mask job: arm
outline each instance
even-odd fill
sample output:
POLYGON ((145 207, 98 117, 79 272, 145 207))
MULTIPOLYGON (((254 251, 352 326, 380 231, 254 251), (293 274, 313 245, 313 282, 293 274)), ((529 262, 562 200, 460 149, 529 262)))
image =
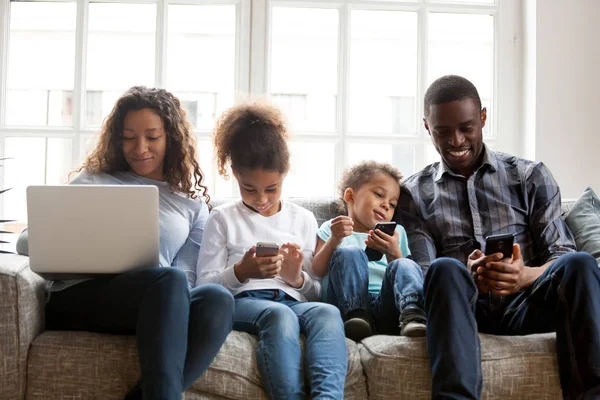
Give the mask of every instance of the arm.
POLYGON ((198 259, 205 226, 208 218, 208 208, 203 201, 199 200, 201 208, 196 219, 191 227, 189 235, 184 244, 179 250, 173 261, 171 266, 180 269, 186 274, 190 287, 194 287, 196 284, 196 270, 198 263, 198 259))
POLYGON ((306 247, 303 251, 302 273, 303 281, 302 286, 297 289, 301 294, 305 296, 308 301, 320 301, 321 297, 321 285, 320 278, 315 273, 312 266, 314 257, 313 249, 316 248, 317 227, 317 222, 313 214, 310 212, 310 220, 308 220, 306 225, 307 239, 306 238, 307 243, 306 247))
POLYGON ((322 278, 328 274, 329 270, 329 263, 334 252, 341 243, 344 238, 352 234, 353 228, 353 222, 351 218, 346 216, 339 216, 332 220, 329 225, 329 221, 323 223, 316 236, 317 242, 312 263, 312 269, 316 276, 322 278))
MULTIPOLYGON (((394 215, 393 220, 397 222, 404 227, 408 238, 408 245, 413 260, 422 267, 423 276, 425 276, 429 267, 437 256, 437 252, 435 243, 427 227, 425 222, 421 219, 417 205, 420 198, 414 198, 411 192, 403 185, 399 202, 394 215)), ((414 189, 415 193, 418 189, 414 189)))

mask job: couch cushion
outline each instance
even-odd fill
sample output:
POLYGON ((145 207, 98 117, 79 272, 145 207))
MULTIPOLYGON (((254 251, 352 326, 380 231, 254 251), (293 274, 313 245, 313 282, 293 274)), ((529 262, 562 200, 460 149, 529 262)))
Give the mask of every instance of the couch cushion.
MULTIPOLYGON (((87 332, 46 331, 33 342, 30 352, 28 367, 27 399, 56 399, 63 398, 86 399, 122 399, 129 389, 134 386, 140 377, 135 337, 99 334, 87 332)), ((199 393, 205 393, 212 399, 227 398, 245 400, 250 399, 267 399, 262 386, 256 363, 255 353, 257 345, 256 337, 242 332, 232 331, 216 358, 204 375, 200 377, 186 393, 186 399, 202 398, 199 393)), ((349 365, 346 386, 346 399, 367 399, 367 394, 365 377, 362 368, 357 345, 348 340, 349 365)))
MULTIPOLYGON (((555 350, 555 333, 524 336, 497 336, 480 334, 482 356, 483 390, 482 399, 562 399, 555 350)), ((359 348, 368 383, 370 399, 390 399, 409 398, 414 400, 431 398, 431 377, 424 338, 411 338, 391 336, 373 336, 362 341, 359 348)))
POLYGON ((600 199, 590 187, 587 187, 568 213, 565 218, 566 221, 573 233, 578 250, 587 252, 591 254, 600 262, 600 199))

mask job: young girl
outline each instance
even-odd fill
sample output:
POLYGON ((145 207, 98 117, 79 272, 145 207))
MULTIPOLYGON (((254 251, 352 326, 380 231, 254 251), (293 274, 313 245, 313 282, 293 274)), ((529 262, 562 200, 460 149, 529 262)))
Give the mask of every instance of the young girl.
POLYGON ((318 232, 317 245, 313 262, 313 269, 318 276, 323 277, 329 273, 326 301, 338 307, 342 313, 347 337, 359 341, 373 333, 373 323, 376 332, 383 334, 398 334, 409 336, 425 336, 425 315, 423 309, 423 279, 420 267, 406 256, 410 256, 406 231, 398 224, 392 237, 379 229, 373 230, 378 222, 391 221, 400 195, 401 173, 390 165, 370 161, 361 163, 345 171, 340 184, 342 202, 348 215, 342 215, 323 223, 318 232), (369 261, 364 250, 367 246, 384 254, 380 261, 369 261))
POLYGON ((289 152, 287 144, 287 130, 280 112, 272 106, 254 103, 231 108, 221 116, 215 128, 214 141, 220 174, 227 177, 226 166, 230 162, 232 171, 238 183, 242 199, 213 209, 208 220, 198 262, 197 283, 220 283, 235 295, 234 329, 258 335, 257 361, 266 392, 271 399, 305 399, 307 395, 314 399, 343 399, 347 365, 347 353, 340 311, 331 305, 315 302, 320 299, 321 285, 312 272, 311 263, 316 241, 317 221, 311 212, 290 202, 280 199, 283 182, 289 169, 289 152), (259 240, 282 243, 278 255, 261 257, 256 254, 256 244, 259 240), (300 332, 306 335, 305 362, 303 364, 299 340, 300 332), (306 366, 309 389, 305 389, 302 364, 306 366))

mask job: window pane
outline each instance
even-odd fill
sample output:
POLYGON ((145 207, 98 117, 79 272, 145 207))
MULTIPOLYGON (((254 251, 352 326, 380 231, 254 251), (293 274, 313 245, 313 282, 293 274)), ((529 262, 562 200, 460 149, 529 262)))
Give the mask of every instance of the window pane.
POLYGON ((291 168, 284 182, 283 193, 284 197, 330 196, 334 194, 335 185, 334 178, 335 145, 333 143, 315 142, 292 142, 290 146, 291 158, 291 168))
POLYGON ((431 2, 446 3, 458 3, 463 4, 465 3, 470 4, 495 4, 495 0, 430 0, 431 2))
POLYGON ((232 190, 233 186, 232 182, 234 179, 232 174, 230 174, 230 180, 225 180, 219 175, 217 171, 212 144, 212 141, 204 139, 198 141, 199 162, 205 178, 204 181, 204 185, 208 187, 208 194, 212 197, 231 197, 234 195, 232 190))
POLYGON ((385 144, 361 143, 352 143, 348 145, 348 166, 352 166, 362 161, 369 161, 371 160, 384 163, 392 163, 392 146, 385 144))
POLYGON ((156 6, 149 4, 132 4, 90 3, 89 8, 89 13, 87 55, 87 70, 86 125, 100 125, 103 119, 111 110, 116 100, 125 90, 136 85, 154 86, 155 62, 155 38, 156 6))
POLYGON ((349 120, 349 131, 354 132, 371 133, 369 132, 415 134, 415 110, 417 83, 417 14, 413 12, 379 11, 371 11, 355 10, 351 15, 350 107, 349 120))
POLYGON ((284 109, 295 131, 334 131, 336 126, 338 28, 338 10, 325 9, 273 7, 272 18, 270 73, 270 92, 273 97, 284 109))
POLYGON ((11 2, 7 84, 6 125, 55 126, 67 126, 72 124, 72 95, 74 80, 76 3, 11 2))
MULTIPOLYGON (((482 106, 488 106, 488 119, 493 111, 490 103, 493 96, 494 18, 488 15, 429 13, 429 63, 428 84, 439 77, 448 74, 458 74, 468 79, 476 86, 482 101, 482 106)), ((484 134, 489 134, 490 123, 485 125, 484 134)))
POLYGON ((212 129, 216 117, 225 109, 232 105, 235 79, 236 17, 235 5, 211 6, 187 5, 169 5, 168 28, 167 88, 178 96, 188 113, 188 117, 195 126, 202 129, 212 129))

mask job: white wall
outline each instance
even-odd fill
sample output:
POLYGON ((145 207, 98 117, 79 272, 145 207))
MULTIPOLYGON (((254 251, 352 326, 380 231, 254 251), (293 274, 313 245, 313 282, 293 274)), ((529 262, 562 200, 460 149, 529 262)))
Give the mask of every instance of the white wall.
MULTIPOLYGON (((600 193, 600 123, 597 119, 600 115, 600 6, 600 0, 537 0, 535 34, 535 82, 526 82, 529 73, 525 72, 525 87, 535 90, 535 159, 548 165, 561 187, 563 198, 577 198, 587 184, 600 193)), ((529 54, 525 54, 525 66, 528 59, 529 54)), ((524 145, 533 141, 526 138, 524 145)), ((526 106, 524 110, 532 110, 526 106)))

